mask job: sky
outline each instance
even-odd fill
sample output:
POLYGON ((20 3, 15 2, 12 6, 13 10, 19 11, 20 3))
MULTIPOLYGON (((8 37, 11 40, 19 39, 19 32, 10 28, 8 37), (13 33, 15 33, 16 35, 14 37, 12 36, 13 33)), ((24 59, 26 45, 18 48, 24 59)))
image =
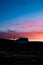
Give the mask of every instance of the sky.
MULTIPOLYGON (((0 0, 0 32, 7 32, 9 30, 19 32, 25 32, 23 33, 28 32, 32 32, 30 33, 38 32, 41 33, 39 32, 43 32, 43 0, 0 0)), ((36 34, 36 33, 35 34, 34 36, 37 37, 35 36, 36 34)), ((39 35, 40 37, 40 34, 39 35)))

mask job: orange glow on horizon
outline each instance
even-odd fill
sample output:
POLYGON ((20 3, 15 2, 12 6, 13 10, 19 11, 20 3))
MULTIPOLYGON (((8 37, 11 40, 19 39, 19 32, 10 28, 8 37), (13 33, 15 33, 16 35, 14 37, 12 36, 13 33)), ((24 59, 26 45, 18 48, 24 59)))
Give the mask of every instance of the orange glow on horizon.
MULTIPOLYGON (((28 41, 39 41, 43 42, 43 32, 30 32, 26 33, 21 33, 20 35, 21 37, 25 37, 28 38, 28 41)), ((15 39, 11 38, 10 40, 17 40, 19 38, 15 39)))
POLYGON ((43 39, 27 39, 30 41, 38 41, 43 42, 43 39))
POLYGON ((40 32, 25 32, 21 33, 21 32, 16 33, 12 33, 11 35, 7 34, 4 34, 0 35, 0 38, 3 38, 11 40, 16 40, 21 37, 29 38, 27 39, 30 41, 39 41, 43 42, 43 30, 42 32, 38 31, 40 32), (8 35, 11 37, 9 38, 8 39, 8 35))
POLYGON ((38 41, 43 42, 43 32, 36 32, 34 33, 35 32, 31 33, 29 37, 28 38, 29 41, 38 41))

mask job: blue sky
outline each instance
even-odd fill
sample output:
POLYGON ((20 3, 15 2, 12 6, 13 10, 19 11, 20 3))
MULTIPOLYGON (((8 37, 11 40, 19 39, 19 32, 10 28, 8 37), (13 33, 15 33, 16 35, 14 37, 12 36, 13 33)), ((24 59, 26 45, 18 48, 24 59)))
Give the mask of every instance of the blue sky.
MULTIPOLYGON (((8 29, 7 28, 7 27, 10 28, 10 26, 13 30, 13 26, 12 28, 10 24, 16 24, 14 23, 18 24, 18 20, 20 24, 21 23, 24 21, 25 24, 25 20, 29 20, 34 19, 32 20, 37 19, 41 18, 39 19, 43 18, 43 0, 0 0, 0 32, 2 29, 3 31, 8 29), (9 24, 9 27, 5 25, 9 24), (22 21, 21 22, 21 20, 22 20, 22 21), (4 26, 5 26, 5 27, 4 28, 4 26)), ((14 26, 14 28, 16 27, 18 26, 14 26)))

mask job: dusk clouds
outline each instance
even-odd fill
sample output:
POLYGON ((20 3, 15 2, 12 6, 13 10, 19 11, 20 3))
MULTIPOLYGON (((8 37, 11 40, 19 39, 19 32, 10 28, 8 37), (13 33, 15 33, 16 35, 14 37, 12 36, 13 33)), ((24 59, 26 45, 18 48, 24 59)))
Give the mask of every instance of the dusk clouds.
POLYGON ((10 30, 20 32, 26 32, 39 31, 43 31, 43 19, 39 20, 30 20, 23 22, 25 21, 23 21, 19 23, 14 23, 16 24, 12 23, 8 23, 10 24, 6 23, 2 24, 2 28, 0 25, 1 30, 0 28, 0 31, 3 30, 1 31, 6 30, 4 31, 10 30))

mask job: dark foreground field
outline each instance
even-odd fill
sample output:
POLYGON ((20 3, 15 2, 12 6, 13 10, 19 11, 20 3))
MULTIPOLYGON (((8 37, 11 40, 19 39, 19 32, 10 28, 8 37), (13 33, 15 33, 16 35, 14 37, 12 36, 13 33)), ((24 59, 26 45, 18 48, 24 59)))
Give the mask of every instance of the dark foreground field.
POLYGON ((10 64, 14 65, 12 64, 17 65, 33 65, 31 64, 36 65, 43 65, 43 42, 37 42, 39 43, 35 42, 29 42, 21 44, 22 43, 17 43, 14 41, 7 40, 3 39, 0 39, 0 64, 5 64, 3 65, 10 64))

